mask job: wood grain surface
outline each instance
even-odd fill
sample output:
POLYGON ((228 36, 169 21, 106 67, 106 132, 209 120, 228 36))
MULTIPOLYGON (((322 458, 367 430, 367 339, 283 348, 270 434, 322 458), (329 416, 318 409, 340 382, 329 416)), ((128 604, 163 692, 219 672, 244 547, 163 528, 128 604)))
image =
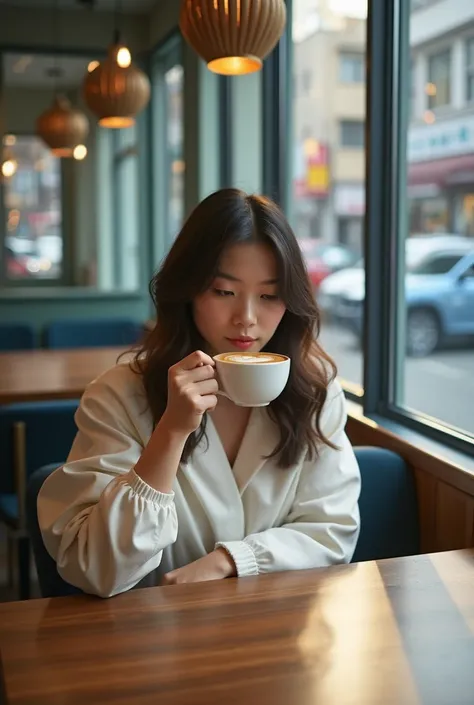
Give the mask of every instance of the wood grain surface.
POLYGON ((199 584, 137 590, 108 600, 85 596, 0 605, 0 650, 2 662, 4 701, 10 704, 65 705, 92 703, 158 703, 162 705, 461 705, 474 703, 474 550, 467 550, 309 571, 285 573, 199 584))

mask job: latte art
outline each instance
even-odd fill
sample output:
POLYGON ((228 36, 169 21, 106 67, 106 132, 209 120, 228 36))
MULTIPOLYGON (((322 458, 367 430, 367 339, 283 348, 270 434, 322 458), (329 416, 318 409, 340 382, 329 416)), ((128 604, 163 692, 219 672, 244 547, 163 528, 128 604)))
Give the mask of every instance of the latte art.
POLYGON ((238 364, 259 364, 283 362, 287 359, 284 356, 271 353, 227 353, 219 356, 219 359, 224 362, 228 362, 238 364))

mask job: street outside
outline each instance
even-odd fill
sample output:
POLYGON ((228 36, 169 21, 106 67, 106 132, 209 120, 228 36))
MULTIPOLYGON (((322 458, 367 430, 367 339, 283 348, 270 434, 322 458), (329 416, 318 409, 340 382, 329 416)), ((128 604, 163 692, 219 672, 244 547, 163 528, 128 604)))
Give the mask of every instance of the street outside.
MULTIPOLYGON (((474 347, 467 348, 442 350, 425 358, 406 358, 405 369, 404 399, 398 400, 401 405, 430 416, 474 435, 474 347)), ((363 381, 363 358, 354 336, 349 332, 330 325, 324 325, 321 334, 321 342, 326 351, 331 355, 337 364, 340 377, 348 381, 362 385, 363 381)))

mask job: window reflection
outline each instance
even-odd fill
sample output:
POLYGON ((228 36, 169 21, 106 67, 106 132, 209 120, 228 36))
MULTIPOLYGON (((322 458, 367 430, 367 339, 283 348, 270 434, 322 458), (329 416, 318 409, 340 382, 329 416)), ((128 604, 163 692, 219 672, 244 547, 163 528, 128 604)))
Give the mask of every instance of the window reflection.
POLYGON ((58 279, 62 272, 62 258, 63 254, 61 200, 61 177, 60 160, 54 157, 38 137, 7 135, 3 139, 4 145, 2 163, 4 209, 6 221, 4 245, 4 273, 9 280, 58 279))

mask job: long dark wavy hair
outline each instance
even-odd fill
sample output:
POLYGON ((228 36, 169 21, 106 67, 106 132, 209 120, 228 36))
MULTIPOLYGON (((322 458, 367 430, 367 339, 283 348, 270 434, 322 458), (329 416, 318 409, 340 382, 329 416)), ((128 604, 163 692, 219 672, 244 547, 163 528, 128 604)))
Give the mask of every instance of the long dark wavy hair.
MULTIPOLYGON (((188 218, 166 258, 150 283, 150 293, 156 309, 156 325, 136 351, 134 368, 142 377, 147 400, 156 426, 167 406, 167 384, 169 368, 197 349, 205 349, 206 345, 193 320, 192 301, 211 286, 224 251, 230 246, 246 243, 264 243, 270 246, 277 261, 279 294, 286 306, 286 311, 274 335, 264 350, 289 356, 292 362, 288 384, 282 394, 269 405, 269 415, 279 428, 280 440, 270 457, 277 457, 279 467, 287 468, 294 464, 305 449, 311 458, 317 455, 320 445, 334 446, 321 432, 320 417, 329 384, 336 374, 335 364, 318 343, 320 317, 299 245, 289 224, 279 207, 267 197, 247 194, 239 189, 228 188, 217 191, 200 203, 188 218)), ((206 417, 204 415, 200 428, 187 439, 182 458, 185 463, 206 432, 206 417)))

